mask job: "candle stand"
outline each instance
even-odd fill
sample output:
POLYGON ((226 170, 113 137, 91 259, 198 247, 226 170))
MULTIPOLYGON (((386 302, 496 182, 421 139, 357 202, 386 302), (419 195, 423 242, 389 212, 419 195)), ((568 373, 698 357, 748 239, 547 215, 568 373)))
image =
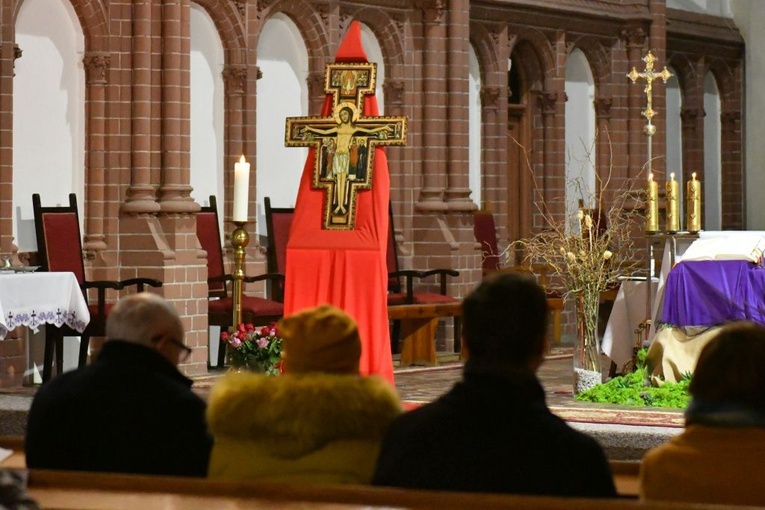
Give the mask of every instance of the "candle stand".
POLYGON ((249 236, 245 229, 246 222, 235 222, 236 227, 231 236, 231 242, 234 249, 233 294, 232 298, 233 302, 233 327, 236 329, 242 320, 242 306, 243 284, 245 276, 245 268, 244 259, 245 261, 246 248, 249 242, 249 236))

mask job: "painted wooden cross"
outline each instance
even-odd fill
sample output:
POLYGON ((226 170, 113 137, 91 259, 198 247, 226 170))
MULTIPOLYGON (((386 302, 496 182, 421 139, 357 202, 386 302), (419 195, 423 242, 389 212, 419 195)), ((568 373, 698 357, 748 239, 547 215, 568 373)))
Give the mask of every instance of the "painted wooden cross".
POLYGON ((646 65, 644 72, 638 72, 634 66, 627 76, 634 84, 640 78, 644 79, 646 83, 644 91, 647 97, 647 108, 642 112, 648 121, 647 125, 644 128, 644 133, 649 136, 655 134, 656 128, 652 123, 652 119, 655 113, 652 107, 652 85, 654 80, 661 78, 665 84, 669 78, 674 76, 665 66, 661 72, 654 71, 655 58, 649 50, 647 55, 642 59, 646 65))
POLYGON ((333 95, 333 111, 330 117, 288 117, 286 121, 285 145, 314 147, 315 152, 312 188, 326 190, 326 198, 324 206, 324 229, 353 230, 355 225, 357 192, 372 189, 375 147, 381 145, 404 145, 406 141, 407 121, 405 117, 392 117, 386 116, 368 117, 364 115, 364 96, 374 94, 376 78, 376 63, 339 63, 327 64, 325 72, 325 92, 333 95))

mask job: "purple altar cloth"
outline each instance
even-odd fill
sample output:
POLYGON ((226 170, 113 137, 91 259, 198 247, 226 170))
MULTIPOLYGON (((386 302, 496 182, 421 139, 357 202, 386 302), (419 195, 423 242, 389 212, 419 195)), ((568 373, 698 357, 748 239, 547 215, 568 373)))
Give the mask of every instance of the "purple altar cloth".
POLYGON ((749 320, 765 324, 765 269, 748 261, 735 260, 731 261, 688 261, 678 263, 668 274, 665 290, 663 314, 661 322, 678 326, 712 326, 736 320, 749 320))

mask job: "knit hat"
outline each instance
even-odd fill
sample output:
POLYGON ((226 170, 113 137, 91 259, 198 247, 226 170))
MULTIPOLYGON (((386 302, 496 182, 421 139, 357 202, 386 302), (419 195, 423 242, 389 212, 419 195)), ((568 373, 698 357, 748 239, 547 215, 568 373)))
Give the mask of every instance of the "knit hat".
POLYGON ((283 338, 283 358, 285 373, 303 373, 318 372, 342 374, 357 374, 359 370, 359 360, 361 353, 361 342, 355 321, 341 310, 331 305, 327 304, 304 310, 294 315, 281 319, 278 324, 279 335, 283 338))

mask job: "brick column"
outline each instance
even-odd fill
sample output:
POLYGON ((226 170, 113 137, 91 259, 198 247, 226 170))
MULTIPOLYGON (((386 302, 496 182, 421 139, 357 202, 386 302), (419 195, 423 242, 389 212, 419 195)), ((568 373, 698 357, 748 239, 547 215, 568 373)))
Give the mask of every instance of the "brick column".
POLYGON ((102 251, 106 249, 103 219, 105 215, 104 203, 105 199, 104 188, 105 177, 106 121, 105 88, 108 81, 107 77, 110 61, 110 54, 99 52, 88 52, 83 59, 83 63, 86 73, 87 84, 86 93, 86 120, 88 128, 86 135, 86 156, 87 160, 86 171, 85 201, 87 206, 86 225, 83 248, 87 251, 93 252, 102 251))
POLYGON ((189 19, 190 0, 163 0, 162 7, 162 81, 161 94, 162 98, 161 173, 161 182, 159 190, 159 202, 162 213, 180 213, 198 211, 199 207, 190 195, 192 189, 189 183, 188 157, 184 168, 184 154, 188 155, 190 126, 189 84, 189 23, 183 23, 189 19))
POLYGON ((132 164, 129 187, 127 191, 127 198, 122 207, 124 213, 142 213, 157 212, 161 209, 154 197, 154 187, 151 182, 152 152, 152 46, 153 37, 152 28, 154 10, 152 0, 134 0, 133 4, 132 71, 132 164))
MULTIPOLYGON (((247 67, 243 65, 226 64, 222 73, 225 90, 225 132, 224 137, 226 145, 224 172, 224 183, 225 197, 218 197, 218 203, 223 205, 220 213, 224 219, 231 219, 233 208, 233 174, 230 170, 244 153, 244 96, 247 77, 247 67)), ((251 164, 250 184, 256 182, 253 174, 255 165, 251 164)), ((254 160, 254 154, 249 157, 254 160)))
MULTIPOLYGON (((386 80, 383 85, 385 103, 386 115, 391 116, 406 116, 405 101, 405 83, 402 81, 386 80)), ((390 182, 391 189, 399 190, 403 188, 402 175, 402 170, 405 152, 399 149, 388 152, 386 152, 389 164, 390 182)))
POLYGON ((469 177, 469 100, 468 81, 469 71, 468 48, 470 31, 469 20, 469 2, 465 0, 449 0, 448 25, 448 92, 447 111, 448 117, 447 152, 448 156, 447 167, 447 188, 445 192, 445 200, 449 209, 455 211, 471 211, 477 208, 470 198, 469 177))
POLYGON ((443 196, 446 179, 446 168, 448 121, 445 114, 445 107, 448 103, 445 61, 448 35, 444 22, 445 0, 419 0, 417 4, 423 12, 424 28, 422 110, 422 139, 424 147, 421 169, 423 177, 423 185, 416 207, 421 212, 431 212, 444 211, 448 209, 443 196))
POLYGON ((740 111, 729 111, 721 113, 721 146, 722 150, 721 177, 722 229, 745 229, 744 208, 740 205, 744 203, 744 183, 742 177, 742 116, 740 111))

